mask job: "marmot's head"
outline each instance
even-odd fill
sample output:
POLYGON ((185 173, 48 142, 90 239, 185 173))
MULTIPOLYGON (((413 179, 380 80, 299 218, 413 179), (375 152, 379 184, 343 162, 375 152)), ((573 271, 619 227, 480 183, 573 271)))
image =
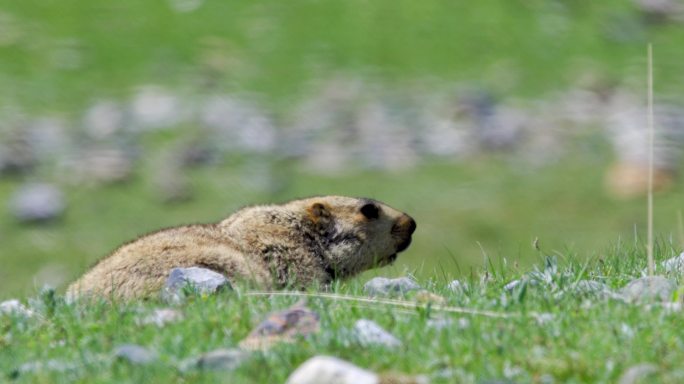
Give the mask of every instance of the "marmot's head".
POLYGON ((313 225, 315 236, 325 262, 327 262, 326 268, 332 278, 351 276, 367 269, 392 263, 397 258, 397 254, 405 250, 411 244, 411 237, 417 226, 413 218, 374 199, 334 196, 323 196, 294 201, 288 204, 304 209, 306 213, 305 218, 313 225))

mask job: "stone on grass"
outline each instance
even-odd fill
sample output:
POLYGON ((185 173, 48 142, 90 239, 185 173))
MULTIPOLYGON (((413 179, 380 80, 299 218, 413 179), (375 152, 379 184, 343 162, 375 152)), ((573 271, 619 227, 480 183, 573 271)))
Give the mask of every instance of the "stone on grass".
POLYGON ((465 293, 468 289, 468 284, 460 281, 458 280, 452 280, 446 287, 454 293, 461 294, 465 293))
POLYGON ((204 354, 199 357, 196 362, 196 367, 201 370, 226 371, 234 370, 242 364, 249 356, 248 352, 238 349, 216 349, 218 350, 211 351, 204 354))
POLYGON ((520 280, 513 280, 505 285, 504 288, 507 291, 511 291, 513 290, 521 284, 523 282, 520 280))
POLYGON ((381 277, 375 277, 364 284, 364 291, 367 295, 374 296, 385 296, 395 294, 404 294, 411 291, 420 289, 420 286, 412 279, 408 277, 404 277, 392 279, 381 277))
POLYGON ((22 374, 46 372, 56 372, 63 373, 75 370, 80 366, 77 364, 72 362, 68 362, 60 360, 50 359, 51 360, 39 361, 32 361, 24 363, 17 368, 13 373, 13 377, 22 374))
POLYGON ((33 183, 26 184, 19 188, 10 199, 9 205, 9 209, 13 216, 20 222, 26 223, 47 222, 59 218, 63 213, 65 209, 65 202, 61 191, 52 185, 44 183, 33 183))
POLYGON ((655 365, 650 363, 642 363, 633 366, 627 369, 621 376, 618 382, 620 384, 631 384, 646 383, 653 382, 648 378, 657 372, 659 368, 655 365))
POLYGON ((317 384, 321 383, 332 384, 379 384, 380 380, 377 374, 358 367, 349 362, 330 356, 314 356, 298 367, 287 379, 286 384, 317 384))
POLYGON ((377 345, 388 347, 400 347, 402 344, 400 340, 390 333, 385 330, 376 323, 370 320, 364 319, 359 319, 355 324, 353 330, 353 334, 357 341, 364 346, 377 345))
POLYGON ((7 300, 0 303, 0 316, 5 315, 15 315, 25 317, 30 317, 34 315, 34 312, 27 308, 16 299, 10 299, 12 300, 7 300))
POLYGON ((671 273, 684 274, 684 251, 679 256, 673 257, 662 262, 661 264, 666 273, 671 273))
POLYGON ((162 309, 156 309, 150 314, 138 320, 137 323, 140 325, 148 325, 153 324, 158 327, 162 327, 167 324, 179 321, 183 319, 183 316, 181 312, 177 310, 168 308, 164 308, 162 309))
POLYGON ((673 293, 677 287, 675 282, 662 276, 653 276, 651 277, 644 277, 632 281, 620 290, 620 293, 625 300, 629 302, 662 301, 671 301, 673 293))
POLYGON ((293 342, 302 337, 310 335, 319 331, 319 315, 315 312, 299 303, 292 307, 283 311, 276 312, 271 314, 254 329, 245 339, 240 342, 240 347, 246 350, 265 350, 280 342, 293 342))
POLYGON ((172 302, 177 302, 181 301, 187 288, 201 294, 212 294, 224 289, 232 289, 231 285, 228 279, 221 274, 208 269, 197 267, 191 267, 189 268, 174 268, 169 274, 162 292, 162 298, 167 301, 172 302))
POLYGON ((156 352, 141 346, 133 344, 123 344, 114 349, 114 357, 118 359, 123 360, 135 365, 146 365, 154 362, 159 358, 156 352))
POLYGON ((610 298, 617 297, 617 294, 610 289, 607 285, 600 282, 589 280, 581 280, 572 285, 571 290, 572 293, 581 296, 585 297, 602 298, 610 298))

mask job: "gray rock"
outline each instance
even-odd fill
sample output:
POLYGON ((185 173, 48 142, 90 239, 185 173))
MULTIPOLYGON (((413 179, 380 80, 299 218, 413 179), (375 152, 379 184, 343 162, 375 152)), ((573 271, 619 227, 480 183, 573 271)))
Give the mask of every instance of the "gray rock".
POLYGON ((461 294, 465 293, 468 289, 468 284, 464 282, 462 282, 458 280, 452 280, 446 287, 454 293, 461 294))
POLYGON ((652 381, 646 378, 658 372, 658 368, 656 365, 649 363, 642 363, 633 366, 627 369, 621 376, 618 382, 620 384, 628 384, 647 383, 652 381))
POLYGON ((507 291, 511 291, 513 290, 523 282, 520 280, 513 280, 505 285, 504 288, 507 291))
POLYGON ((167 301, 174 302, 181 300, 184 295, 184 289, 187 287, 201 294, 212 294, 224 289, 232 289, 229 280, 222 275, 214 271, 208 269, 197 267, 192 267, 188 268, 174 268, 169 274, 162 292, 162 298, 167 301))
POLYGON ((180 123, 184 119, 187 112, 183 107, 180 99, 175 95, 162 88, 154 86, 145 86, 140 88, 131 103, 131 116, 133 119, 133 126, 141 131, 148 131, 166 129, 174 126, 180 123))
POLYGON ((570 288, 571 293, 584 297, 588 297, 599 298, 603 299, 606 298, 614 298, 619 296, 614 292, 606 285, 602 283, 596 281, 588 280, 581 280, 572 285, 571 290, 570 288))
POLYGON ((359 319, 355 324, 353 330, 354 336, 359 343, 365 346, 374 345, 378 345, 388 347, 400 347, 402 344, 400 340, 390 333, 385 330, 376 323, 370 320, 364 319, 359 319))
POLYGON ((632 281, 620 290, 620 293, 625 300, 629 302, 658 301, 671 301, 673 293, 677 287, 675 282, 662 276, 653 276, 651 277, 644 277, 632 281))
POLYGON ((133 344, 123 344, 114 349, 114 357, 118 359, 124 360, 132 364, 139 365, 146 365, 154 362, 159 358, 156 352, 141 346, 133 344))
POLYGON ((17 368, 14 373, 15 375, 22 374, 46 372, 50 371, 63 373, 75 370, 79 368, 79 364, 59 360, 49 359, 51 360, 39 361, 32 361, 24 363, 17 368))
POLYGON ((316 384, 320 383, 335 384, 378 384, 380 381, 379 377, 374 373, 358 367, 348 362, 335 357, 325 356, 314 356, 298 367, 287 379, 286 384, 316 384))
POLYGON ((89 108, 85 113, 83 120, 84 128, 90 137, 97 139, 105 139, 110 138, 122 128, 124 124, 124 111, 116 102, 108 101, 99 101, 89 108))
POLYGON ((183 316, 181 312, 174 309, 166 308, 162 309, 156 309, 150 314, 139 320, 137 324, 144 325, 148 325, 152 324, 158 327, 162 327, 167 324, 179 321, 183 319, 183 316))
POLYGON ((11 299, 12 300, 7 300, 0 303, 0 316, 5 315, 16 315, 24 317, 32 317, 35 313, 29 309, 19 302, 19 300, 11 299))
POLYGON ((35 183, 31 184, 25 184, 16 191, 10 199, 9 206, 9 210, 18 221, 26 223, 35 222, 44 222, 56 219, 63 214, 66 205, 61 191, 52 185, 43 183, 35 183))
POLYGON ((374 296, 383 296, 395 294, 404 294, 410 291, 417 290, 421 288, 415 281, 408 277, 404 277, 392 279, 381 277, 375 277, 364 284, 364 291, 367 295, 374 296))
POLYGON ((673 257, 662 262, 661 265, 666 272, 671 273, 684 274, 684 251, 679 256, 673 257))
POLYGON ((234 370, 244 362, 250 355, 248 352, 238 349, 218 349, 202 355, 197 360, 196 365, 198 369, 205 370, 234 370))
POLYGON ((90 148, 67 160, 65 164, 68 171, 70 172, 69 176, 75 183, 106 184, 110 184, 124 182, 130 179, 132 175, 134 167, 133 151, 115 147, 110 147, 106 148, 90 148))

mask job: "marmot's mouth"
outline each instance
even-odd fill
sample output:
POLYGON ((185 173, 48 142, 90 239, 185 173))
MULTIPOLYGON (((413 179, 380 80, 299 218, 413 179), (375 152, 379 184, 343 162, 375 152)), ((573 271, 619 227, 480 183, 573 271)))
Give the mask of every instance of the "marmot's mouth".
POLYGON ((411 244, 412 238, 409 236, 397 246, 396 252, 398 253, 403 251, 411 244))
POLYGON ((397 258, 398 257, 397 253, 395 253, 393 254, 388 257, 388 261, 390 264, 394 262, 397 258))

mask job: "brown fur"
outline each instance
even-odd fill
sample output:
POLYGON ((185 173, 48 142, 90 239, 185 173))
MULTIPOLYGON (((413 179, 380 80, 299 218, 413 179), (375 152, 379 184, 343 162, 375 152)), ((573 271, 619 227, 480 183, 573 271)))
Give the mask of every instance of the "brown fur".
POLYGON ((407 215, 374 200, 335 196, 324 196, 291 201, 282 205, 255 206, 242 209, 219 223, 176 227, 148 234, 122 246, 100 261, 82 277, 68 287, 67 294, 72 297, 84 295, 126 299, 153 295, 160 290, 171 269, 178 267, 200 266, 222 273, 233 282, 241 280, 263 288, 301 288, 317 283, 327 284, 333 279, 351 276, 370 268, 391 263, 398 253, 409 245, 416 222, 407 215), (367 217, 360 209, 369 203, 377 207, 377 217, 367 217))

